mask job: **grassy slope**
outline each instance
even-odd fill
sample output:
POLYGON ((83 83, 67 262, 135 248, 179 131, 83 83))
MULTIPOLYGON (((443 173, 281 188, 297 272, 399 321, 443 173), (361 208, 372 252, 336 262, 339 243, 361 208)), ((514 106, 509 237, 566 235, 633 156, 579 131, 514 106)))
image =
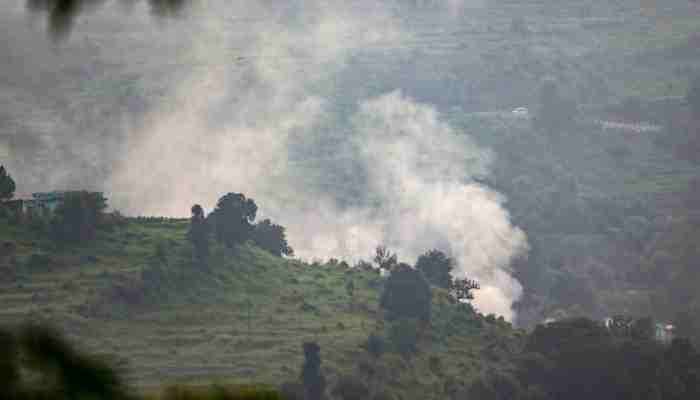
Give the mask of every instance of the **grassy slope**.
MULTIPOLYGON (((252 247, 242 247, 235 256, 220 248, 214 248, 210 271, 196 271, 189 264, 189 248, 184 239, 187 221, 150 222, 130 220, 128 224, 101 235, 95 243, 76 248, 58 250, 23 228, 5 225, 0 228, 0 243, 10 241, 17 244, 16 277, 0 281, 0 324, 10 324, 31 318, 44 318, 59 326, 86 349, 115 356, 126 363, 135 384, 144 388, 175 381, 202 382, 257 382, 275 385, 297 377, 302 360, 301 343, 307 340, 317 340, 321 346, 326 374, 333 380, 338 374, 356 371, 358 365, 370 362, 360 345, 377 326, 377 308, 380 279, 371 273, 351 272, 338 265, 311 265, 294 260, 284 260, 252 247), (161 285, 148 287, 142 284, 141 273, 152 258, 159 242, 169 256, 161 285), (131 302, 114 287, 147 291, 144 302, 131 302), (32 254, 50 254, 48 267, 28 267, 32 254), (345 282, 349 275, 355 280, 356 294, 352 307, 345 292, 345 282), (252 304, 250 326, 248 318, 248 300, 252 304)), ((432 331, 421 342, 421 353, 410 363, 395 354, 385 354, 378 368, 391 391, 415 398, 439 396, 448 377, 456 382, 467 382, 485 368, 502 368, 505 353, 517 343, 518 333, 504 324, 444 306, 445 294, 436 290, 432 331), (461 312, 463 322, 453 324, 453 334, 446 339, 442 334, 447 315, 456 316, 461 312), (441 369, 430 368, 430 357, 440 357, 441 369)))

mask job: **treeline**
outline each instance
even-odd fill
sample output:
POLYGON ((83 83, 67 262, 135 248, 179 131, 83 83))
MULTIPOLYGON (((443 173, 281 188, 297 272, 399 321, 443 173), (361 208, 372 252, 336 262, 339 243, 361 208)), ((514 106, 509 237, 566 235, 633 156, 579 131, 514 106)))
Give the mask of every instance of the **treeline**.
POLYGON ((247 198, 243 193, 228 193, 219 199, 215 209, 207 216, 202 206, 195 204, 191 209, 190 228, 188 232, 188 238, 193 246, 195 259, 201 264, 206 264, 209 254, 210 238, 211 234, 217 242, 231 249, 248 241, 276 256, 293 256, 293 250, 287 241, 284 227, 273 223, 269 218, 255 223, 258 207, 253 199, 247 198))
POLYGON ((668 347, 638 335, 619 335, 595 322, 581 318, 561 321, 539 326, 528 336, 522 352, 514 358, 512 371, 491 371, 486 373, 469 388, 467 397, 483 400, 561 400, 641 400, 688 400, 700 398, 700 355, 688 340, 676 339, 668 347))

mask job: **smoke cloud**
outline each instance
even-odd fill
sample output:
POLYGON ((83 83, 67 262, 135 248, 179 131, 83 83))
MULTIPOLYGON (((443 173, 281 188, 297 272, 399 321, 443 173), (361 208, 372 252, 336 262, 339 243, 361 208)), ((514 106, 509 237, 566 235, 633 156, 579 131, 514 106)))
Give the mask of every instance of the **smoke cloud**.
MULTIPOLYGON (((239 191, 256 200, 263 216, 270 217, 288 228, 289 241, 299 256, 306 259, 335 257, 351 261, 371 256, 376 245, 385 244, 398 253, 401 260, 412 262, 425 251, 436 247, 451 254, 460 264, 456 275, 478 279, 482 286, 474 303, 482 312, 496 313, 512 320, 511 304, 521 295, 521 285, 509 274, 509 262, 528 251, 525 233, 511 225, 503 196, 474 181, 473 177, 486 175, 496 156, 475 144, 466 132, 455 131, 432 106, 403 95, 399 86, 387 91, 348 90, 348 81, 356 81, 352 61, 360 56, 377 61, 378 68, 413 38, 410 30, 395 16, 396 6, 390 2, 307 1, 280 3, 211 1, 193 7, 186 23, 162 27, 160 31, 142 30, 166 50, 153 49, 158 58, 167 53, 167 64, 144 58, 140 67, 169 72, 155 81, 158 97, 151 96, 142 116, 120 119, 109 128, 119 133, 87 138, 83 146, 70 148, 72 156, 63 169, 75 168, 76 160, 105 172, 90 179, 53 175, 45 183, 90 182, 93 187, 107 191, 112 206, 130 215, 187 216, 192 204, 199 203, 210 210, 222 194, 239 191)), ((86 136, 55 137, 42 134, 42 148, 55 149, 50 140, 75 144, 86 136)), ((81 40, 81 25, 77 25, 70 41, 81 40)), ((142 54, 151 47, 144 46, 133 51, 142 54)), ((139 68, 132 63, 128 68, 131 73, 139 68)), ((110 13, 96 16, 109 20, 110 13)))

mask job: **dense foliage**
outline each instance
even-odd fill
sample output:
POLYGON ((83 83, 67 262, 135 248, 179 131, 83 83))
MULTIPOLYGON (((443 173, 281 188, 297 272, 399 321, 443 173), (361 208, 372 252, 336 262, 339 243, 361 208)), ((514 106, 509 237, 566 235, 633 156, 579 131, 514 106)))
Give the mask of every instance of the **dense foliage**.
POLYGON ((287 242, 284 227, 273 223, 268 219, 264 219, 254 225, 252 236, 253 242, 259 247, 277 256, 293 256, 294 252, 292 248, 287 242))
POLYGON ((209 256, 209 227, 205 217, 205 213, 201 205, 195 204, 191 210, 190 228, 188 232, 188 238, 193 245, 194 253, 194 258, 197 263, 201 265, 205 265, 209 256))
POLYGON ((0 165, 0 201, 7 200, 11 199, 13 197, 16 187, 15 183, 11 176, 7 172, 4 166, 0 165))
POLYGON ((389 319, 413 318, 425 321, 430 321, 432 300, 432 294, 430 286, 421 272, 404 263, 400 263, 393 270, 385 285, 380 302, 382 308, 387 311, 387 315, 389 319))
POLYGON ((219 199, 215 210, 210 214, 208 218, 213 221, 216 239, 220 242, 231 248, 236 245, 241 244, 251 237, 254 228, 253 223, 255 219, 258 208, 253 199, 246 198, 244 194, 238 193, 228 193, 219 199))
POLYGON ((314 342, 307 342, 303 344, 304 360, 301 373, 301 379, 303 383, 305 396, 304 400, 319 400, 323 398, 326 387, 326 380, 321 369, 321 365, 320 346, 314 342))
POLYGON ((103 220, 104 212, 107 207, 106 200, 101 193, 82 191, 80 192, 70 192, 66 193, 63 199, 56 209, 51 217, 50 224, 50 232, 55 241, 62 242, 85 242, 94 239, 98 228, 103 220))
POLYGON ((455 261, 439 250, 433 249, 423 254, 418 258, 415 266, 416 270, 421 271, 425 277, 431 284, 445 289, 449 288, 452 282, 452 270, 454 269, 455 261))

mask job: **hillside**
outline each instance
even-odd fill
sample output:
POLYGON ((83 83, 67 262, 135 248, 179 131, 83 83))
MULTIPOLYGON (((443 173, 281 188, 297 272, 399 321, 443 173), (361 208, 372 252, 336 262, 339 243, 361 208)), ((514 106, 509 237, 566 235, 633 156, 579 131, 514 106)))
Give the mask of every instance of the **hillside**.
POLYGON ((198 270, 191 266, 191 251, 185 239, 188 220, 129 219, 109 232, 100 232, 96 242, 75 248, 58 248, 23 225, 0 224, 0 240, 6 252, 0 262, 3 273, 0 282, 0 325, 7 326, 30 320, 45 320, 57 326, 85 350, 116 358, 134 384, 146 389, 170 382, 255 382, 276 385, 297 379, 302 361, 301 343, 313 339, 320 344, 324 370, 331 384, 340 375, 356 374, 360 377, 374 369, 380 385, 401 398, 438 398, 446 390, 456 390, 487 370, 505 368, 507 354, 518 348, 521 334, 504 322, 474 314, 470 309, 447 305, 445 293, 435 289, 432 325, 423 335, 417 356, 408 360, 391 351, 382 356, 376 366, 361 346, 371 332, 389 332, 389 325, 382 326, 377 304, 383 279, 374 273, 351 270, 341 263, 312 264, 275 257, 254 247, 244 245, 234 255, 216 246, 208 270, 198 270), (355 298, 351 304, 344 286, 349 278, 355 282, 355 298))

